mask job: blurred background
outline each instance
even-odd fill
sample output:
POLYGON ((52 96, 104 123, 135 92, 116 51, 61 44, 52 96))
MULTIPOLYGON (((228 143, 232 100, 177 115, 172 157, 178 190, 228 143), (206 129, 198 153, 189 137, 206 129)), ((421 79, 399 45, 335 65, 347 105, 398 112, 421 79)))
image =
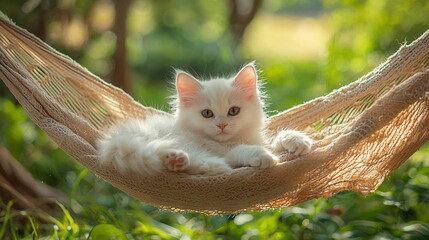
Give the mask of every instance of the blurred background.
MULTIPOLYGON (((429 28, 429 1, 419 0, 226 0, 220 1, 162 0, 0 0, 0 9, 15 22, 56 49, 72 58, 95 74, 128 92, 142 104, 169 111, 166 97, 170 95, 174 68, 179 68, 203 78, 233 74, 246 63, 255 60, 264 80, 269 102, 268 114, 273 114, 327 93, 357 79, 373 69, 406 42, 411 42, 429 28)), ((0 180, 0 238, 83 238, 101 236, 96 234, 110 233, 130 239, 146 237, 152 239, 328 239, 425 239, 429 238, 429 149, 425 146, 389 177, 377 191, 365 197, 352 192, 340 193, 329 199, 316 199, 292 207, 265 212, 210 217, 198 214, 174 214, 140 203, 96 177, 69 157, 28 119, 24 111, 1 81, 0 86, 0 151, 3 163, 18 161, 23 167, 18 174, 2 173, 0 180), (20 182, 20 191, 14 183, 5 191, 12 175, 20 175, 34 182, 20 182), (53 196, 61 201, 57 203, 39 204, 33 202, 53 196), (34 184, 41 184, 46 191, 34 190, 34 184), (32 189, 34 193, 26 195, 22 189, 32 189)))

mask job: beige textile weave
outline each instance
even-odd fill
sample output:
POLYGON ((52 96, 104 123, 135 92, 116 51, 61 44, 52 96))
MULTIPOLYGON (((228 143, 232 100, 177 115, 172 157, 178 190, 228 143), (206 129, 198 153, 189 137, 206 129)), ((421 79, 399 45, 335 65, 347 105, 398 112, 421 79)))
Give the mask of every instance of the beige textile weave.
POLYGON ((366 194, 376 189, 387 175, 398 167, 424 143, 429 139, 429 30, 409 45, 404 45, 384 63, 356 81, 325 96, 318 98, 269 118, 266 129, 272 137, 282 128, 292 128, 304 131, 317 140, 313 150, 310 154, 294 159, 286 153, 279 153, 284 161, 271 169, 239 168, 230 173, 217 176, 196 176, 167 172, 152 177, 131 173, 122 176, 113 166, 101 167, 97 162, 95 142, 103 129, 127 118, 143 118, 150 114, 167 114, 141 105, 124 92, 103 81, 69 58, 58 52, 31 34, 15 25, 3 15, 0 21, 0 77, 22 105, 35 123, 41 128, 65 151, 97 175, 127 193, 142 201, 166 210, 175 211, 202 212, 211 214, 270 209, 293 205, 306 200, 321 197, 327 197, 344 190, 351 190, 366 194))

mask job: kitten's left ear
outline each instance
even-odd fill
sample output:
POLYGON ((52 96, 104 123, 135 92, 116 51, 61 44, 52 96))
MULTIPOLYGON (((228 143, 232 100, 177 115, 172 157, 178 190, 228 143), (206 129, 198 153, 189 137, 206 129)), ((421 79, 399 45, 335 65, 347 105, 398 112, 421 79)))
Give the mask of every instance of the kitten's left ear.
POLYGON ((236 87, 250 96, 248 97, 251 98, 257 95, 257 79, 258 77, 257 72, 253 63, 254 62, 252 62, 243 67, 236 76, 233 83, 233 86, 236 87))

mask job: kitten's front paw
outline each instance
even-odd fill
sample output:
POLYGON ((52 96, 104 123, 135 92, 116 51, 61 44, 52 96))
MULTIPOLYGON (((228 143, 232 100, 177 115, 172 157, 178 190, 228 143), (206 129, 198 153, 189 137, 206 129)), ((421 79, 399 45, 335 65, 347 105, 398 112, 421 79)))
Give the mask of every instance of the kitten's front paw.
POLYGON ((261 148, 262 149, 259 149, 252 154, 252 157, 249 162, 249 165, 253 167, 266 168, 270 168, 274 166, 277 162, 278 158, 266 150, 261 148))
POLYGON ((167 169, 171 171, 175 171, 179 172, 180 171, 184 171, 189 165, 189 160, 188 156, 184 151, 178 150, 172 150, 170 151, 169 151, 164 155, 162 159, 167 169))
POLYGON ((235 168, 246 166, 256 167, 263 168, 269 168, 274 166, 278 162, 278 158, 272 154, 268 150, 261 146, 253 145, 238 145, 227 153, 226 157, 228 165, 235 168))
POLYGON ((288 152, 297 156, 306 154, 310 151, 313 144, 313 140, 303 133, 297 131, 291 130, 285 130, 281 132, 280 133, 277 137, 274 144, 274 148, 276 151, 280 151, 285 150, 288 152))

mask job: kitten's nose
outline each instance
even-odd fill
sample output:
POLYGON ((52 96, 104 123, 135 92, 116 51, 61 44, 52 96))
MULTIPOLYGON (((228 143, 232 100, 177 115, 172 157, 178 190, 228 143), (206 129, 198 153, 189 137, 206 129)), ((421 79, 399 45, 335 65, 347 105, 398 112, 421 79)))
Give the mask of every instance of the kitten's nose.
POLYGON ((222 123, 216 125, 219 129, 224 130, 228 124, 222 123))

